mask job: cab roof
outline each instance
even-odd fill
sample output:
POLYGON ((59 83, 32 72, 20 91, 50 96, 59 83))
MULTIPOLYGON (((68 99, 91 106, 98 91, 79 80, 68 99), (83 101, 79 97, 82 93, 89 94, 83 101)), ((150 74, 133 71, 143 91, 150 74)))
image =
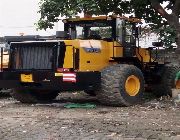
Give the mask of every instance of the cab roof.
POLYGON ((89 16, 85 17, 81 17, 77 16, 76 18, 72 18, 64 19, 63 21, 64 23, 67 22, 83 21, 87 21, 100 20, 110 20, 118 18, 126 20, 126 21, 140 23, 141 21, 142 20, 135 17, 128 17, 130 18, 123 16, 112 15, 110 16, 95 16, 93 17, 89 16))

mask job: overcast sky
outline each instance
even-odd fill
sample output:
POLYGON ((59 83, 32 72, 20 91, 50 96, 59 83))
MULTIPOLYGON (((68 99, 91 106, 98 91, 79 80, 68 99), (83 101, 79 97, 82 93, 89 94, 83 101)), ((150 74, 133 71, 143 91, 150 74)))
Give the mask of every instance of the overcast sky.
POLYGON ((26 35, 33 35, 37 34, 44 35, 50 35, 55 34, 55 30, 59 29, 58 28, 62 29, 62 27, 58 27, 63 25, 56 26, 54 30, 42 31, 38 31, 37 33, 34 23, 36 23, 38 21, 39 15, 37 14, 38 8, 38 4, 39 0, 0 0, 0 36, 11 35, 19 35, 19 33, 23 33, 26 35))

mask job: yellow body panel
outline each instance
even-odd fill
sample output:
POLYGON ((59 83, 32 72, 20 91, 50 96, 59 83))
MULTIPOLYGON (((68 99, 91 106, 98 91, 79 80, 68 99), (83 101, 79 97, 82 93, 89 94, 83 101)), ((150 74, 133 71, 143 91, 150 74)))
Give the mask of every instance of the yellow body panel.
POLYGON ((114 43, 113 42, 108 42, 108 48, 111 48, 109 49, 110 52, 109 52, 109 57, 111 58, 111 57, 123 57, 123 47, 118 43, 117 42, 114 42, 114 43), (113 49, 113 46, 116 46, 116 47, 114 47, 114 49, 113 49), (117 47, 117 46, 119 46, 117 47))
POLYGON ((101 70, 108 65, 109 65, 109 49, 107 48, 108 46, 106 41, 92 40, 86 40, 82 42, 81 40, 80 45, 80 53, 79 70, 82 71, 99 71, 101 70), (90 47, 95 48, 99 48, 100 50, 100 52, 96 53, 95 52, 91 53, 90 52, 86 52, 84 48, 86 45, 87 47, 89 43, 90 46, 88 48, 90 47))
POLYGON ((73 68, 73 46, 67 46, 66 49, 64 61, 64 63, 63 67, 66 68, 73 68))
POLYGON ((63 73, 55 73, 55 77, 59 77, 63 76, 63 73))
POLYGON ((119 43, 114 42, 109 42, 101 40, 81 40, 75 39, 77 40, 69 40, 65 41, 66 46, 67 45, 64 62, 63 68, 73 68, 73 47, 74 49, 74 54, 77 48, 78 50, 79 48, 79 71, 99 71, 110 64, 109 60, 112 60, 113 54, 114 51, 114 57, 122 57, 123 55, 123 49, 120 45, 119 43), (86 48, 96 48, 100 49, 100 52, 88 52, 84 49, 86 48), (113 50, 113 46, 119 46, 114 48, 113 50))
POLYGON ((141 62, 141 58, 144 63, 147 63, 153 60, 150 58, 150 56, 149 51, 145 48, 138 48, 140 49, 136 49, 136 55, 141 62), (139 51, 138 52, 138 50, 139 50, 139 51))
POLYGON ((21 74, 21 82, 29 82, 30 83, 34 82, 33 79, 33 78, 32 74, 21 74))
POLYGON ((73 48, 75 54, 76 49, 79 49, 79 71, 99 71, 108 65, 109 65, 110 55, 110 49, 112 52, 113 48, 112 45, 107 43, 106 41, 94 40, 69 40, 65 41, 65 43, 67 46, 65 56, 63 68, 73 68, 73 48), (84 49, 86 48, 99 48, 100 50, 101 51, 97 53, 95 52, 88 52, 84 49))
MULTIPOLYGON (((79 57, 77 61, 78 61, 79 65, 79 71, 100 71, 107 66, 112 64, 113 63, 109 61, 112 60, 112 57, 123 57, 123 48, 120 43, 114 42, 109 42, 101 40, 84 40, 76 39, 74 40, 66 40, 64 41, 67 47, 66 48, 66 49, 63 68, 73 68, 75 61, 74 63, 76 49, 79 49, 79 57), (101 50, 98 52, 87 52, 86 48, 87 49, 93 49, 95 48, 101 50)), ((150 56, 148 50, 147 50, 143 48, 140 48, 136 50, 136 54, 135 58, 137 56, 140 61, 142 56, 143 59, 143 63, 144 61, 145 63, 150 61, 150 56)))

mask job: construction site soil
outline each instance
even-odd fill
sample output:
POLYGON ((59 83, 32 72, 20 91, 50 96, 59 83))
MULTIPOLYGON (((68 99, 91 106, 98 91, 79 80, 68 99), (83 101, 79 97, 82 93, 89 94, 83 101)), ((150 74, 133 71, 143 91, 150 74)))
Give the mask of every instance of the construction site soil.
POLYGON ((0 97, 0 139, 3 140, 146 140, 146 139, 150 140, 154 139, 163 140, 180 140, 180 106, 174 104, 170 98, 162 98, 158 99, 150 98, 146 99, 144 104, 128 107, 112 107, 104 106, 100 105, 95 97, 88 96, 84 93, 63 93, 57 97, 57 99, 50 103, 36 104, 23 104, 17 101, 10 97, 0 97), (63 106, 70 103, 91 103, 97 106, 94 108, 74 108, 68 109, 63 106))

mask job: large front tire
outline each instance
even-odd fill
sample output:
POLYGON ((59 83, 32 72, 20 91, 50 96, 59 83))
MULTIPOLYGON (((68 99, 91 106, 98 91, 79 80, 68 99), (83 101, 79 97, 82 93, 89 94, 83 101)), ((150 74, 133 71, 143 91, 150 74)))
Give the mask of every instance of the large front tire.
POLYGON ((106 68, 102 71, 101 76, 101 86, 100 90, 97 95, 98 98, 101 103, 105 105, 116 106, 129 106, 134 105, 140 103, 142 103, 143 99, 144 85, 144 78, 142 73, 140 69, 133 65, 121 64, 117 65, 113 65, 106 68))
POLYGON ((23 89, 13 89, 13 92, 11 93, 12 97, 19 101, 23 103, 35 103, 47 101, 51 101, 57 97, 59 92, 54 90, 39 90, 23 89))
POLYGON ((155 85, 153 85, 153 92, 156 96, 161 97, 159 96, 167 95, 172 96, 172 88, 175 88, 175 80, 176 74, 179 70, 180 72, 180 66, 178 65, 168 64, 170 65, 165 65, 163 69, 163 70, 160 81, 155 85))

